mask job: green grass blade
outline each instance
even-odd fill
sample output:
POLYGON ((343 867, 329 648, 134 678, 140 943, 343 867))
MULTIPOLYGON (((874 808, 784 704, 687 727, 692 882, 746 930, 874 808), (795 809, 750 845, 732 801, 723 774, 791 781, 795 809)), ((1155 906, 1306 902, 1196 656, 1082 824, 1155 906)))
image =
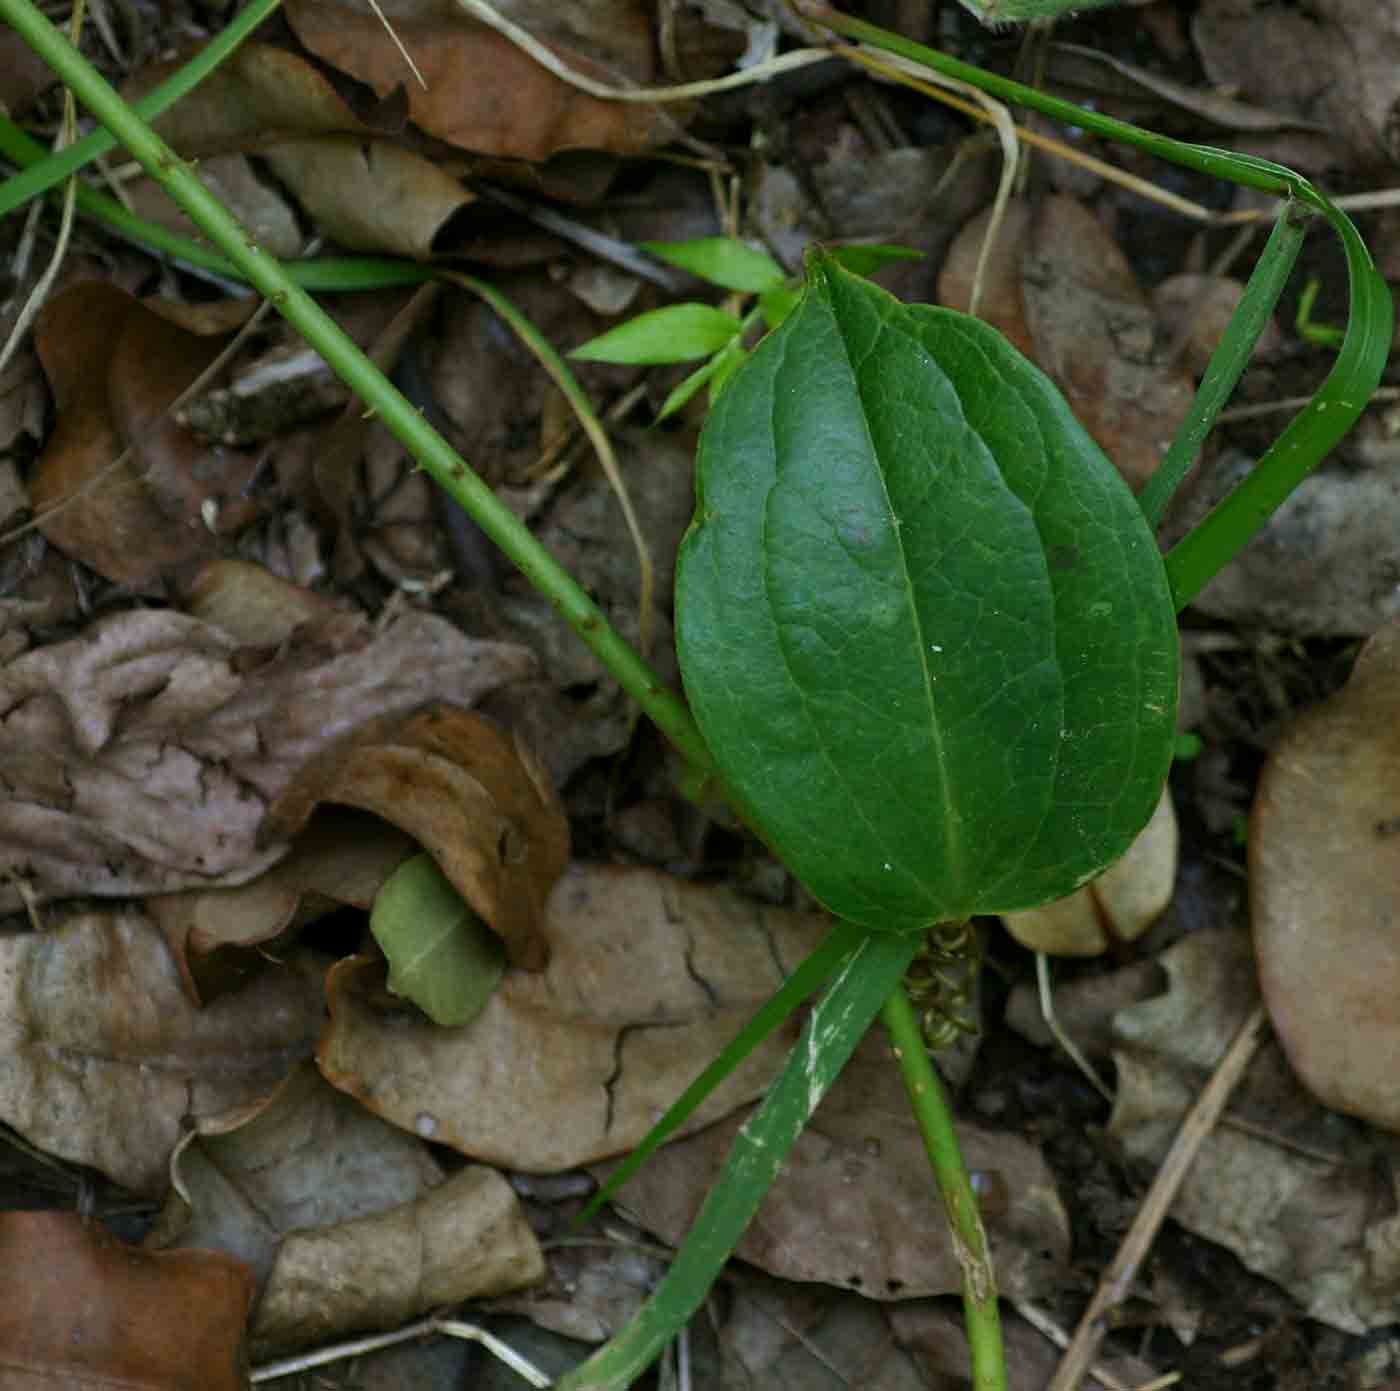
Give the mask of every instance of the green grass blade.
POLYGON ((800 963, 784 983, 678 1099, 587 1204, 574 1223, 585 1221, 632 1179, 650 1157, 669 1138, 742 1061, 790 1017, 808 996, 823 985, 853 951, 848 935, 838 927, 800 963))
POLYGON ((1138 498, 1150 527, 1158 527, 1170 500, 1185 477, 1218 416, 1232 394, 1288 280, 1305 236, 1308 214, 1299 204, 1284 205, 1223 338, 1213 353, 1189 413, 1163 459, 1138 498))
MULTIPOLYGON (((277 9, 282 0, 254 0, 191 60, 132 106, 132 110, 144 120, 151 121, 192 90, 235 51, 244 40, 277 9)), ((27 168, 0 186, 0 218, 29 202, 116 145, 114 136, 100 128, 54 154, 41 150, 38 161, 23 159, 0 131, 0 149, 27 168)))
POLYGON ((791 1147, 922 944, 922 934, 870 934, 844 923, 832 934, 848 948, 849 957, 810 1016, 784 1070, 761 1105, 737 1136, 722 1175, 713 1187, 665 1278, 632 1322, 607 1345, 556 1383, 556 1391, 619 1391, 631 1385, 698 1308, 761 1203, 791 1147))
POLYGON ((1185 607, 1264 524, 1290 494, 1355 424, 1380 380, 1388 358, 1393 332, 1394 310, 1389 288, 1375 267, 1361 237, 1344 213, 1322 198, 1322 212, 1342 240, 1348 271, 1350 302, 1346 334, 1333 367, 1318 391, 1241 483, 1164 558, 1177 610, 1185 607))

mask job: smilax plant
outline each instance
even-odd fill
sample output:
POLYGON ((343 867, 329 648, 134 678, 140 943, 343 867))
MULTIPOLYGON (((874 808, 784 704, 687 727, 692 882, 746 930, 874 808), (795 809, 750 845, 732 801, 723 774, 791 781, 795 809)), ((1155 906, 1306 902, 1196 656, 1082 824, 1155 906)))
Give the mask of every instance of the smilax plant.
MULTIPOLYGON (((687 386, 720 386, 703 433, 697 467, 697 510, 677 566, 676 635, 689 706, 678 701, 576 584, 308 297, 300 282, 260 251, 200 182, 25 0, 0 0, 0 11, 199 225, 233 271, 267 296, 562 613, 690 763, 697 782, 712 782, 837 919, 828 938, 682 1098, 630 1163, 638 1163, 745 1052, 824 985, 788 1063, 747 1125, 668 1275, 631 1326, 558 1384, 572 1390, 630 1385, 704 1298, 794 1141, 878 1012, 889 1027, 961 1255, 975 1385, 1004 1386, 997 1308, 986 1242, 946 1106, 901 980, 932 926, 1037 905, 1069 893, 1119 857, 1149 818, 1171 761, 1177 681, 1176 616, 1353 424, 1380 377, 1392 335, 1390 298, 1351 222, 1302 178, 1275 164, 1167 139, 1074 107, 810 3, 803 11, 844 42, 878 48, 1159 157, 1279 196, 1283 208, 1188 419, 1141 498, 1135 499, 1046 378, 985 324, 949 310, 900 304, 827 253, 813 252, 799 296, 766 257, 731 243, 657 249, 758 300, 745 318, 694 305, 668 320, 679 358, 713 355, 687 386), (1153 537, 1158 520, 1247 361, 1315 214, 1341 237, 1350 276, 1350 319, 1328 380, 1239 488, 1163 559, 1153 537), (743 336, 762 322, 774 328, 750 354, 743 336)), ((56 179, 12 128, 0 131, 30 196, 56 179)), ((526 334, 533 333, 489 285, 459 276, 526 334)), ((623 327, 624 352, 657 326, 623 327)), ((346 272, 372 284, 376 266, 359 262, 346 272)), ((555 373, 567 373, 552 351, 535 344, 555 373)))

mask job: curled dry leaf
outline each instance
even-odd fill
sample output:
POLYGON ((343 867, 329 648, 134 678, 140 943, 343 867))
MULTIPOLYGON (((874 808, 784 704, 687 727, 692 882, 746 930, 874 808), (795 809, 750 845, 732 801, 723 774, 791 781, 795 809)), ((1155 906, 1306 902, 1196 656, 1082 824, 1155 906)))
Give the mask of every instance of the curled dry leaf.
MULTIPOLYGON (((877 1031, 865 1040, 798 1139, 735 1255, 783 1279, 839 1285, 878 1300, 901 1300, 958 1292, 963 1274, 941 1205, 930 1200, 928 1158, 886 1039, 877 1031)), ((1037 1301, 1058 1284, 1069 1249, 1068 1222, 1049 1170, 1035 1148, 1015 1134, 991 1132, 969 1121, 958 1121, 958 1138, 967 1167, 987 1180, 983 1209, 1000 1291, 1011 1299, 1037 1301)), ((669 1243, 680 1244, 748 1114, 738 1114, 654 1155, 614 1201, 630 1216, 669 1243)))
MULTIPOLYGON (((522 648, 470 640, 442 619, 411 612, 378 634, 361 618, 341 614, 302 627, 283 645, 248 649, 220 629, 171 611, 128 611, 90 625, 82 637, 29 652, 0 670, 0 760, 6 795, 0 803, 0 864, 39 901, 77 894, 126 895, 245 882, 283 857, 288 846, 257 839, 266 808, 308 759, 367 720, 441 699, 468 706, 496 687, 529 675, 534 661, 522 648)), ((14 882, 0 882, 0 909, 21 906, 14 882)))
MULTIPOLYGON (((575 864, 558 882, 541 925, 550 963, 539 973, 511 969, 481 1014, 461 1029, 441 1029, 384 994, 382 965, 355 959, 336 965, 328 980, 331 1020, 317 1057, 327 1078, 394 1123, 484 1161, 527 1172, 550 1173, 629 1150, 820 940, 829 923, 824 917, 762 907, 724 890, 700 888, 652 871, 575 864)), ((694 1116, 688 1129, 707 1124, 760 1094, 781 1064, 791 1029, 757 1049, 694 1116)))
MULTIPOLYGON (((1400 1140, 1329 1113, 1304 1092, 1278 1044, 1266 1040, 1232 1097, 1228 1115, 1244 1122, 1247 1130, 1225 1120, 1209 1134, 1192 1162, 1171 1213, 1188 1230, 1231 1249, 1247 1267, 1285 1287, 1311 1316, 1354 1334, 1393 1322, 1400 1279, 1400 1218, 1395 1217, 1400 1140)), ((1118 1093, 1109 1129, 1129 1157, 1149 1171, 1161 1164, 1188 1108, 1259 997, 1247 934, 1209 929, 1184 938, 1158 958, 1170 981, 1167 993, 1119 1011, 1115 1019, 1118 1093)))
POLYGON ((1021 944, 1031 950, 1064 955, 1098 955, 1113 942, 1134 942, 1165 910, 1171 900, 1177 867, 1178 829, 1169 790, 1165 788, 1153 816, 1126 853, 1105 872, 1072 895, 1036 909, 1003 915, 1004 926, 1021 944))
MULTIPOLYGON (((553 75, 499 33, 468 17, 450 0, 401 0, 390 10, 395 34, 424 77, 422 86, 406 73, 402 54, 369 5, 360 0, 291 0, 285 11, 300 40, 323 61, 371 87, 382 99, 405 84, 411 121, 427 134, 475 153, 539 162, 566 150, 592 149, 635 155, 673 137, 675 118, 652 106, 601 100, 553 75)), ((653 79, 648 21, 642 8, 629 2, 600 7, 542 6, 527 25, 569 68, 610 85, 645 83, 653 79), (601 49, 601 62, 578 48, 579 35, 573 27, 578 17, 595 21, 591 41, 601 49)))
POLYGON ((155 927, 138 912, 84 913, 45 933, 0 937, 0 1053, 7 1061, 0 1078, 0 1117, 40 1148, 67 1160, 90 1165, 137 1193, 164 1193, 170 1155, 189 1119, 248 1103, 272 1089, 293 1062, 309 1055, 322 1017, 319 987, 312 974, 290 966, 264 975, 242 991, 200 1011, 185 999, 175 964, 155 927))
POLYGON ((162 1242, 232 1251, 254 1268, 264 1289, 251 1334, 260 1356, 368 1329, 388 1328, 444 1304, 500 1293, 537 1280, 545 1269, 542 1255, 512 1189, 498 1173, 481 1167, 467 1168, 448 1180, 421 1140, 389 1125, 325 1083, 310 1064, 295 1070, 266 1104, 236 1116, 211 1118, 175 1156, 171 1172, 179 1194, 170 1196, 160 1226, 162 1242))
POLYGON ((1252 816, 1249 839, 1251 912, 1263 994, 1275 1029, 1303 1083, 1325 1104, 1394 1131, 1400 1128, 1400 818, 1400 622, 1392 622, 1366 643, 1345 689, 1295 721, 1265 764, 1252 816))
POLYGON ((241 1352, 245 1322, 255 1293, 252 1274, 234 1258, 211 1251, 152 1253, 124 1245, 97 1223, 70 1213, 34 1211, 0 1213, 0 1378, 7 1387, 36 1391, 77 1387, 141 1387, 148 1391, 180 1391, 196 1383, 207 1391, 239 1391, 246 1385, 241 1352))
POLYGON ((343 906, 369 911, 384 881, 417 850, 412 838, 381 819, 339 807, 322 808, 297 837, 287 857, 250 882, 229 889, 200 889, 150 896, 145 909, 167 940, 178 966, 188 997, 196 1003, 205 1003, 236 988, 283 953, 274 941, 343 906))
POLYGON ((270 810, 265 833, 279 840, 294 838, 320 802, 333 802, 368 810, 406 831, 434 857, 451 883, 503 940, 515 966, 535 970, 543 966, 549 949, 539 926, 546 901, 568 858, 568 825, 554 792, 528 750, 483 716, 448 706, 436 706, 404 717, 391 717, 369 724, 306 764, 270 810))
POLYGON ((144 590, 156 589, 163 574, 214 550, 208 520, 210 507, 219 531, 234 531, 254 518, 257 508, 242 495, 252 476, 256 461, 234 451, 215 451, 166 414, 171 403, 218 356, 220 340, 192 332, 105 281, 75 283, 47 303, 35 328, 36 345, 57 404, 57 421, 29 486, 42 531, 55 545, 113 581, 144 590), (111 467, 128 447, 131 456, 117 469, 111 467))
POLYGON ((513 1291, 542 1278, 545 1260, 508 1180, 491 1168, 473 1164, 419 1198, 385 1212, 324 1228, 293 1232, 285 1239, 259 1306, 254 1332, 257 1351, 317 1344, 350 1331, 394 1327, 437 1308, 513 1291))

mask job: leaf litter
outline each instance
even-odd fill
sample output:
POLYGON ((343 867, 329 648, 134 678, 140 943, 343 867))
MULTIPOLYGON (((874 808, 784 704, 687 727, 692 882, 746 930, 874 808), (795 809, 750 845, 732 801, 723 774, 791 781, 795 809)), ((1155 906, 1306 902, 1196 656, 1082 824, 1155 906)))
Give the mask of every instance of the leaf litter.
MULTIPOLYGON (((48 1153, 169 1204, 152 1240, 223 1247, 259 1274, 259 1350, 296 1348, 538 1280, 502 1303, 576 1339, 619 1328, 660 1265, 624 1248, 538 1252, 580 1200, 550 1176, 623 1153, 822 931, 822 921, 758 851, 697 819, 606 675, 519 580, 500 575, 482 592, 457 584, 426 485, 372 421, 331 456, 327 422, 344 397, 288 369, 296 344, 265 324, 172 421, 164 413, 226 346, 248 310, 167 275, 156 300, 150 261, 118 246, 74 263, 0 395, 0 526, 46 511, 41 531, 0 548, 0 895, 13 915, 3 951, 4 1122, 48 1153), (418 848, 475 861, 458 882, 515 957, 480 1016, 444 1031, 389 993, 363 918, 381 886, 418 848), (468 749, 405 744, 403 730, 486 715, 501 729, 487 778, 468 749), (228 382, 296 382, 251 429, 199 407, 228 382)), ((1271 1280, 1252 1282, 1163 1230, 1128 1311, 1153 1332, 1129 1385, 1178 1360, 1177 1330, 1196 1340, 1193 1385, 1225 1385, 1230 1346, 1268 1383, 1342 1384, 1349 1335, 1394 1321, 1393 1091, 1383 1042, 1391 899, 1386 733, 1395 720, 1381 637, 1343 696, 1291 727, 1295 710, 1332 693, 1353 649, 1393 617, 1393 422, 1380 412, 1200 600, 1188 706, 1206 752, 1172 779, 1184 836, 1174 893, 1108 934, 1122 963, 1068 965, 1056 1002, 1063 1027, 1118 1077, 1113 1115, 1049 1052, 999 1028, 1004 986, 982 990, 986 1043, 961 1093, 966 1140, 985 1186, 1007 1292, 1070 1323, 1260 974, 1284 1050, 1268 1044, 1184 1183, 1173 1217, 1271 1280), (1248 948, 1229 832, 1266 756, 1248 866, 1258 968, 1248 948), (1346 970, 1346 999, 1333 1008, 1317 973, 1346 970), (1246 1345, 1259 1319, 1293 1331, 1246 1345)), ((791 265, 814 236, 900 240, 932 255, 879 276, 910 299, 967 297, 995 165, 951 123, 866 82, 654 107, 591 97, 447 5, 398 6, 394 23, 431 81, 420 89, 366 10, 316 2, 290 6, 291 34, 253 43, 161 124, 180 152, 217 170, 261 240, 297 255, 299 218, 346 247, 428 259, 464 251, 487 266, 561 350, 675 297, 578 249, 578 227, 637 244, 733 231, 704 171, 650 158, 670 143, 707 158, 759 134, 744 230, 791 265), (478 197, 494 183, 567 214, 564 234, 478 197)), ((948 1286, 947 1252, 927 1192, 880 1059, 832 1094, 745 1255, 784 1281, 735 1265, 727 1324, 696 1344, 717 1386, 745 1376, 809 1387, 838 1367, 851 1384, 920 1387, 960 1373, 961 1331, 922 1296, 948 1286)), ((985 314, 1053 374, 1125 477, 1140 483, 1169 435, 1210 340, 1205 296, 1230 296, 1227 234, 1160 213, 1095 176, 1046 160, 1002 229, 982 292, 985 314)), ((1394 31, 1386 13, 1328 0, 1308 20, 1207 0, 1189 22, 1169 3, 1073 26, 1136 83, 1090 93, 1143 123, 1185 119, 1197 138, 1296 163, 1311 177, 1390 159, 1394 31)), ((552 387, 486 307, 451 293, 412 320, 434 403, 454 443, 634 634, 638 583, 616 499, 578 458, 552 387)), ((503 5, 569 69, 617 87, 707 78, 773 41, 778 27, 713 0, 661 36, 647 7, 503 5)), ((711 1151, 772 1074, 776 1044, 621 1198, 637 1239, 674 1240, 703 1190, 711 1151)), ((622 427, 622 463, 666 588, 690 506, 694 415, 673 436, 622 427)), ((192 1307, 234 1348, 245 1331, 247 1278, 215 1262, 217 1297, 179 1264, 155 1315, 188 1344, 192 1307)), ((1280 315, 1241 388, 1257 406, 1297 393, 1319 362, 1280 315)), ((1263 448, 1244 420, 1206 450, 1176 526, 1263 448)), ((638 386, 653 413, 680 375, 588 366, 579 375, 601 405, 638 386)), ((358 342, 373 344, 404 303, 382 293, 332 303, 358 342)), ((46 1268, 59 1237, 7 1214, 8 1269, 46 1268)), ((143 1279, 125 1259, 71 1278, 102 1301, 128 1299, 143 1279)), ((1045 1346, 1009 1319, 1014 1387, 1046 1384, 1045 1346)), ((1309 247, 1326 317, 1340 317, 1327 250, 1309 247)), ((126 90, 145 91, 168 70, 137 49, 126 90)), ((1382 266, 1395 259, 1390 215, 1366 229, 1382 266)), ((1027 957, 994 938, 993 963, 1024 982, 1027 957)), ((1389 1374, 1376 1353, 1345 1384, 1365 1390, 1389 1374)), ((104 1375, 129 1365, 104 1346, 92 1358, 104 1375)), ((20 113, 43 83, 5 98, 20 113)))

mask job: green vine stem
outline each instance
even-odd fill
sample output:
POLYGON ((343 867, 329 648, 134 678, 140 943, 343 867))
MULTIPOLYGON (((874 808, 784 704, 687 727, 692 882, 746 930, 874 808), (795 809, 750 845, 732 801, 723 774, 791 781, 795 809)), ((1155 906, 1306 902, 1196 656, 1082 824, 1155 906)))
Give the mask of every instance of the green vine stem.
POLYGON ((1005 1391, 1006 1373, 996 1283, 989 1245, 969 1175, 961 1154, 944 1089, 929 1055, 917 1015, 902 985, 887 997, 881 1011, 947 1215, 950 1233, 962 1272, 962 1296, 975 1391, 1005 1391))
POLYGON ((391 432, 449 494, 468 510, 495 544, 548 600, 691 765, 709 771, 713 761, 685 705, 607 620, 596 604, 482 481, 273 257, 262 251, 184 162, 144 123, 29 0, 0 0, 0 13, 194 221, 251 285, 264 295, 354 392, 376 411, 391 432))

